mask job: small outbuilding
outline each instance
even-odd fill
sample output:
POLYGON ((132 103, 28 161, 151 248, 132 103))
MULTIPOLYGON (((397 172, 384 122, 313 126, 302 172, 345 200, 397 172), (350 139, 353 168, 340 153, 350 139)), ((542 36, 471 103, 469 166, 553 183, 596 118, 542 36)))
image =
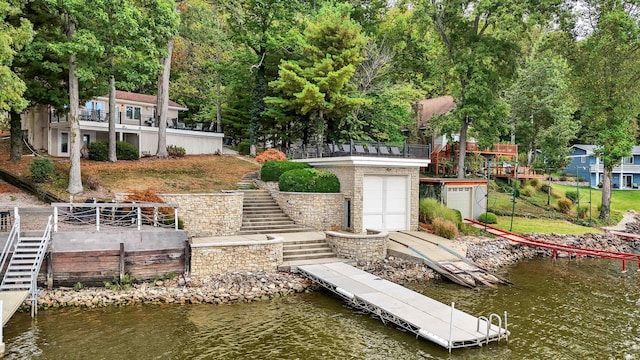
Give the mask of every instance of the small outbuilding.
POLYGON ((486 212, 487 188, 487 179, 468 179, 446 178, 420 178, 420 197, 433 197, 438 199, 448 207, 454 209, 459 210, 463 218, 477 219, 482 213, 486 212))

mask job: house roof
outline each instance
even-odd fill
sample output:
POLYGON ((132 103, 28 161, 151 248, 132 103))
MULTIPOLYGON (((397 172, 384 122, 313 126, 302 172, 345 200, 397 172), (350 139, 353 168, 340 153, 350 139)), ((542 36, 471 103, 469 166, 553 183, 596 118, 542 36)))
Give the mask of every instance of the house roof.
MULTIPOLYGON (((585 151, 586 155, 590 155, 594 154, 595 150, 598 147, 595 145, 580 144, 576 144, 571 146, 571 148, 575 148, 580 149, 585 151)), ((637 146, 633 146, 631 155, 640 155, 640 146, 636 145, 637 146)))
MULTIPOLYGON (((157 101, 157 96, 130 92, 120 90, 116 90, 116 99, 119 100, 133 101, 135 102, 146 103, 155 105, 157 101)), ((169 106, 172 107, 177 108, 180 110, 187 110, 187 108, 169 99, 169 106)))
POLYGON ((420 124, 425 124, 433 115, 438 114, 445 114, 456 107, 455 101, 452 96, 443 96, 439 97, 417 101, 414 107, 419 113, 418 117, 420 124))

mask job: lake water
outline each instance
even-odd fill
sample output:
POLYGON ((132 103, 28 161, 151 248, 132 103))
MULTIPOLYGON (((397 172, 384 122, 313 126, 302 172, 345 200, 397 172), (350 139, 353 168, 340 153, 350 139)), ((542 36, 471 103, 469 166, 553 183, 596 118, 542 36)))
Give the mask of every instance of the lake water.
POLYGON ((477 316, 508 311, 511 335, 509 342, 474 348, 454 350, 452 354, 439 347, 346 306, 339 298, 324 292, 307 293, 263 302, 226 305, 141 306, 41 311, 33 321, 27 312, 18 314, 5 326, 6 359, 445 359, 640 359, 640 275, 635 272, 635 264, 627 274, 620 273, 621 264, 617 261, 588 259, 579 261, 536 259, 521 262, 501 273, 515 284, 509 287, 466 289, 442 282, 409 285, 413 289, 446 303, 455 301, 457 308, 477 316))

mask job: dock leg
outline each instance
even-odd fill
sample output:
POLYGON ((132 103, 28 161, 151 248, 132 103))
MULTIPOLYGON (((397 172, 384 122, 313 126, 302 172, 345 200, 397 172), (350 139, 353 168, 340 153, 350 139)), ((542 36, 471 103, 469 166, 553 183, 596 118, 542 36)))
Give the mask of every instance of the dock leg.
POLYGON ((119 258, 120 262, 119 263, 119 277, 121 283, 122 281, 124 276, 125 264, 125 256, 124 243, 120 243, 120 254, 119 258))
POLYGON ((47 255, 47 271, 46 276, 47 288, 48 290, 52 290, 53 286, 53 278, 52 257, 52 252, 48 252, 47 255))
MULTIPOLYGON (((3 357, 5 352, 5 344, 3 338, 3 326, 0 325, 0 357, 3 357)), ((4 317, 3 316, 3 302, 4 301, 0 300, 0 318, 4 317)))

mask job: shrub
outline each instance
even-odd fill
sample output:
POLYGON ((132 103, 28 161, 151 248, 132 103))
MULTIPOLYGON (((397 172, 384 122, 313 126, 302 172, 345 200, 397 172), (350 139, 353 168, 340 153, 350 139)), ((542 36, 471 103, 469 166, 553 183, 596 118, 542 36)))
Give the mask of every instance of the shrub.
POLYGON ((39 183, 44 182, 50 179, 54 171, 54 167, 52 161, 47 158, 38 158, 33 160, 29 167, 31 175, 33 181, 39 183))
POLYGON ((432 227, 434 234, 448 239, 454 239, 458 234, 458 229, 456 224, 448 220, 444 219, 440 217, 436 217, 432 222, 432 227))
POLYGON ((574 203, 577 202, 578 198, 578 192, 574 190, 567 190, 565 193, 565 197, 569 199, 574 203))
MULTIPOLYGON (((138 153, 138 149, 133 145, 123 141, 116 141, 116 155, 117 159, 122 160, 137 160, 139 157, 138 153)), ((89 151, 89 159, 97 161, 108 161, 108 141, 98 141, 96 142, 90 143, 88 147, 89 151)))
POLYGON ((550 194, 549 193, 552 189, 550 185, 546 184, 542 184, 540 187, 540 191, 546 194, 550 194))
POLYGON ((116 141, 116 155, 117 159, 122 160, 135 160, 139 159, 138 150, 135 146, 129 143, 122 141, 116 141))
POLYGON ((528 182, 529 185, 536 189, 540 188, 541 184, 539 180, 534 178, 535 179, 530 179, 528 182))
POLYGON ((237 144, 237 151, 242 155, 249 155, 250 153, 250 149, 251 145, 249 141, 248 140, 244 140, 237 144))
POLYGON ((268 161, 262 165, 260 179, 265 182, 272 181, 278 181, 281 175, 287 171, 296 169, 311 168, 307 163, 301 163, 289 161, 268 161))
POLYGON ((419 216, 421 221, 426 222, 430 222, 432 223, 435 218, 439 217, 449 221, 459 226, 462 222, 462 218, 461 214, 458 210, 452 209, 447 207, 436 199, 432 198, 424 198, 419 200, 419 216))
POLYGON ((567 214, 570 210, 572 208, 573 204, 572 200, 567 198, 559 198, 557 204, 557 210, 561 212, 562 213, 567 214))
POLYGON ((93 190, 98 190, 101 186, 100 182, 98 178, 93 176, 83 176, 83 180, 82 181, 83 183, 88 189, 93 190))
POLYGON ((587 207, 580 207, 578 211, 578 217, 582 219, 585 219, 587 216, 587 212, 588 214, 589 208, 587 207))
POLYGON ((168 145, 166 149, 169 156, 172 157, 176 158, 183 157, 186 155, 186 150, 182 147, 174 145, 168 145))
POLYGON ((491 212, 485 212, 479 216, 478 221, 479 221, 486 224, 497 224, 498 222, 497 215, 491 212))
POLYGON ((303 192, 326 193, 336 193, 340 191, 340 184, 336 175, 330 172, 309 168, 305 168, 299 169, 290 170, 282 174, 279 179, 279 187, 280 191, 291 192, 303 192))
POLYGON ((108 161, 108 143, 105 141, 97 141, 91 143, 88 145, 89 153, 89 159, 97 161, 108 161))
POLYGON ((285 154, 282 152, 276 149, 270 148, 272 149, 267 149, 267 150, 258 154, 255 159, 257 162, 262 164, 268 161, 283 161, 287 159, 285 154))
POLYGON ((560 175, 559 177, 559 181, 567 181, 567 176, 565 175, 560 175))
POLYGON ((530 197, 535 194, 536 190, 532 185, 527 185, 520 189, 520 194, 524 196, 530 197))
MULTIPOLYGON (((135 190, 126 197, 126 201, 141 203, 165 203, 163 199, 158 196, 154 191, 150 189, 144 190, 135 190)), ((168 207, 159 207, 158 210, 159 218, 159 222, 161 222, 165 225, 172 225, 175 221, 173 209, 168 207)), ((149 208, 143 208, 142 211, 148 216, 153 216, 153 209, 149 208)), ((182 219, 179 216, 178 221, 178 228, 183 230, 184 226, 182 219)))

